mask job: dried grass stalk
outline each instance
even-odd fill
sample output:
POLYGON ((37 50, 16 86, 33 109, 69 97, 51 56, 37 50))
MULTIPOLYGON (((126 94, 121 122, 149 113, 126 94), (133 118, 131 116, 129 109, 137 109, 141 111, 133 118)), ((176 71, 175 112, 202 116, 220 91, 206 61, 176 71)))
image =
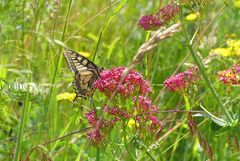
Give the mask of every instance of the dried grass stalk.
POLYGON ((179 23, 177 23, 164 30, 160 29, 153 33, 153 36, 146 42, 140 46, 137 53, 134 57, 132 62, 124 71, 122 75, 121 82, 123 81, 131 69, 132 69, 137 65, 142 62, 142 60, 147 53, 151 50, 157 47, 158 43, 163 40, 171 36, 179 31, 181 24, 179 23))

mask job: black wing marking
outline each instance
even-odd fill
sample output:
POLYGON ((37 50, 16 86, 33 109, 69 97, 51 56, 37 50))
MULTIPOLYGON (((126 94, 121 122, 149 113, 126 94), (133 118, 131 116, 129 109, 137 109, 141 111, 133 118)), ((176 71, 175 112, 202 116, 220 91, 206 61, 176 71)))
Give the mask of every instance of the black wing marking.
POLYGON ((64 50, 64 55, 67 61, 69 67, 71 71, 72 71, 76 74, 77 74, 87 71, 91 70, 92 71, 97 75, 99 75, 99 70, 97 66, 92 62, 83 56, 74 51, 70 50, 66 50, 65 52, 64 50))

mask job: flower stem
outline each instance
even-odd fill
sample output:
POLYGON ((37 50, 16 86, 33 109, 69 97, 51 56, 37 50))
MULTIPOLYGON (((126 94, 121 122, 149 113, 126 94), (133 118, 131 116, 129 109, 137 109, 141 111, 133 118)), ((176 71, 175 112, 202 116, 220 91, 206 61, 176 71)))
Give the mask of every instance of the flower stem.
POLYGON ((16 149, 14 157, 14 161, 18 161, 22 159, 20 157, 22 149, 22 144, 24 132, 25 126, 27 119, 27 115, 29 107, 30 109, 31 104, 29 100, 30 93, 29 91, 29 87, 28 85, 28 90, 25 101, 24 100, 24 104, 23 111, 21 117, 20 126, 18 132, 16 145, 16 149))
POLYGON ((151 79, 151 83, 152 85, 155 74, 157 70, 158 65, 157 67, 159 59, 161 50, 161 47, 158 47, 157 51, 157 55, 154 63, 154 67, 151 79))
POLYGON ((128 154, 127 157, 129 155, 130 156, 130 160, 136 160, 133 155, 130 151, 128 147, 127 139, 126 126, 126 122, 124 121, 122 121, 123 131, 123 135, 124 145, 128 154))
MULTIPOLYGON (((210 81, 209 77, 208 77, 206 72, 205 71, 204 67, 198 57, 193 47, 192 43, 191 43, 187 32, 185 27, 183 23, 182 24, 182 25, 184 36, 187 42, 187 46, 195 62, 198 66, 202 75, 210 90, 212 94, 218 103, 221 109, 224 113, 227 119, 229 124, 231 124, 233 120, 231 116, 225 108, 223 104, 219 98, 219 97, 212 84, 210 81)), ((181 10, 181 19, 183 22, 183 16, 182 7, 181 10)))
POLYGON ((98 147, 96 150, 96 161, 99 161, 100 159, 100 149, 98 147))
POLYGON ((185 106, 187 111, 190 111, 191 109, 190 103, 188 97, 184 95, 183 98, 184 96, 185 106))

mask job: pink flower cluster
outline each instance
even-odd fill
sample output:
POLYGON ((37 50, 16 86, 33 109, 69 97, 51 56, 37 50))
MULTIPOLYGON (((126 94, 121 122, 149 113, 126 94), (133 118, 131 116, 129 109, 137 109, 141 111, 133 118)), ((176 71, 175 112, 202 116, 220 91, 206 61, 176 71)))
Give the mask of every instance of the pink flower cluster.
POLYGON ((103 144, 106 139, 107 134, 105 133, 107 132, 115 126, 118 121, 129 119, 134 119, 134 121, 139 125, 134 127, 138 128, 138 130, 143 132, 145 134, 146 130, 147 131, 153 134, 162 130, 164 125, 163 124, 157 117, 158 107, 155 106, 151 104, 151 100, 143 96, 140 96, 136 97, 136 95, 133 99, 133 107, 129 109, 122 109, 118 107, 112 107, 106 106, 103 108, 104 116, 103 118, 99 118, 96 113, 95 110, 91 110, 87 113, 85 115, 88 121, 93 127, 93 129, 88 132, 87 136, 91 144, 96 145, 98 145, 103 144))
POLYGON ((164 81, 164 86, 169 90, 174 92, 178 92, 182 93, 182 92, 186 91, 189 86, 195 83, 199 80, 199 70, 197 66, 193 67, 186 71, 175 75, 171 77, 164 81))
POLYGON ((85 114, 85 117, 91 125, 95 126, 97 124, 98 118, 95 110, 90 110, 89 112, 85 114))
POLYGON ((142 127, 141 124, 143 124, 147 122, 150 122, 148 127, 147 127, 150 132, 154 133, 159 130, 163 128, 163 123, 158 119, 156 115, 158 111, 158 107, 155 106, 151 104, 151 100, 143 96, 138 96, 140 97, 134 97, 133 100, 135 103, 135 105, 133 109, 134 111, 131 113, 137 113, 137 115, 133 115, 133 116, 135 119, 140 125, 143 129, 143 125, 142 127))
POLYGON ((227 85, 240 85, 240 64, 238 64, 234 66, 229 69, 218 73, 219 81, 227 85))
POLYGON ((129 119, 131 118, 135 120, 135 122, 139 124, 139 128, 145 130, 149 131, 153 133, 163 128, 163 123, 158 119, 156 115, 158 111, 158 107, 151 105, 151 100, 143 96, 138 96, 133 98, 134 107, 128 110, 123 110, 118 107, 114 107, 110 108, 109 106, 105 106, 104 109, 104 113, 105 111, 108 115, 108 118, 115 118, 112 120, 116 120, 119 121, 123 118, 124 119, 129 119), (148 124, 146 127, 146 122, 148 122, 148 124))
POLYGON ((137 96, 139 97, 134 97, 133 100, 134 101, 136 106, 135 109, 136 110, 138 114, 142 114, 147 115, 152 114, 156 114, 158 110, 158 107, 157 107, 153 105, 151 105, 151 100, 143 96, 137 96))
POLYGON ((91 130, 87 133, 88 140, 89 139, 91 144, 93 145, 97 145, 104 142, 105 138, 105 136, 101 131, 99 128, 95 128, 91 130))
POLYGON ((85 117, 88 121, 93 127, 93 129, 88 132, 87 135, 88 138, 91 144, 96 145, 105 143, 104 142, 106 137, 105 132, 108 129, 113 127, 118 120, 114 119, 114 120, 107 121, 103 119, 100 119, 97 115, 96 111, 94 110, 90 110, 89 112, 85 114, 85 117))
POLYGON ((96 111, 92 110, 85 114, 85 116, 88 121, 94 128, 87 133, 88 138, 92 144, 96 145, 103 144, 108 132, 115 126, 117 122, 121 121, 126 122, 126 120, 134 120, 138 125, 134 126, 140 131, 142 130, 143 134, 145 134, 147 130, 153 134, 160 131, 163 127, 162 121, 158 120, 157 116, 158 107, 151 104, 151 100, 143 96, 151 92, 151 90, 149 82, 143 79, 142 75, 133 70, 130 71, 121 83, 122 72, 127 68, 121 67, 118 67, 102 71, 98 80, 93 85, 101 92, 105 94, 107 98, 111 98, 112 94, 116 91, 117 96, 123 96, 119 97, 112 102, 115 105, 111 107, 106 105, 103 108, 101 118, 98 117, 96 111), (127 101, 120 105, 118 101, 113 102, 119 98, 127 101))
POLYGON ((179 5, 175 4, 177 3, 172 2, 167 4, 163 7, 161 8, 160 9, 157 14, 162 20, 162 21, 166 23, 166 22, 171 20, 172 19, 179 13, 180 9, 179 5))
POLYGON ((156 14, 146 15, 141 17, 138 24, 139 24, 139 26, 146 30, 156 30, 160 28, 162 26, 166 24, 171 20, 178 14, 180 9, 179 5, 176 4, 172 2, 167 4, 164 7, 160 8, 160 9, 156 14))
POLYGON ((146 120, 150 120, 151 122, 151 124, 149 126, 149 131, 153 133, 155 133, 159 131, 163 131, 162 130, 164 126, 164 124, 156 117, 158 116, 153 116, 149 115, 151 116, 146 116, 146 120))
POLYGON ((94 85, 100 91, 104 93, 107 97, 111 97, 112 93, 116 90, 117 94, 118 94, 126 98, 136 94, 143 94, 143 95, 148 93, 152 91, 151 90, 149 82, 144 80, 141 74, 140 74, 133 70, 131 70, 124 80, 122 84, 121 83, 121 76, 125 68, 126 67, 117 67, 108 70, 104 70, 100 75, 100 79, 97 80, 94 85))
POLYGON ((145 15, 141 17, 138 24, 139 26, 146 30, 156 30, 160 28, 160 27, 164 25, 163 21, 159 20, 159 17, 156 15, 145 15))

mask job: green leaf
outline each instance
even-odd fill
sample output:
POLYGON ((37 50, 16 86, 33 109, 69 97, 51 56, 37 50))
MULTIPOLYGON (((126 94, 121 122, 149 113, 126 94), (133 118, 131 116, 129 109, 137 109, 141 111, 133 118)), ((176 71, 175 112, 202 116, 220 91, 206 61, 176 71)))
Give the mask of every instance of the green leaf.
POLYGON ((64 48, 68 48, 66 44, 60 40, 54 39, 53 42, 58 45, 64 48))
POLYGON ((216 124, 213 120, 211 124, 211 129, 216 132, 217 131, 221 129, 222 128, 224 128, 218 124, 216 124))
MULTIPOLYGON (((223 135, 229 132, 231 128, 228 126, 224 127, 222 127, 218 129, 216 129, 212 130, 216 133, 214 134, 217 136, 223 135), (214 130, 217 130, 215 131, 214 130)), ((215 124, 213 121, 212 124, 215 124)), ((216 125, 212 125, 210 126, 214 126, 216 125)))
POLYGON ((209 118, 214 122, 220 126, 224 127, 229 126, 227 122, 226 121, 215 116, 208 111, 206 110, 208 109, 204 108, 200 103, 200 107, 206 112, 205 114, 203 113, 201 114, 209 118))

